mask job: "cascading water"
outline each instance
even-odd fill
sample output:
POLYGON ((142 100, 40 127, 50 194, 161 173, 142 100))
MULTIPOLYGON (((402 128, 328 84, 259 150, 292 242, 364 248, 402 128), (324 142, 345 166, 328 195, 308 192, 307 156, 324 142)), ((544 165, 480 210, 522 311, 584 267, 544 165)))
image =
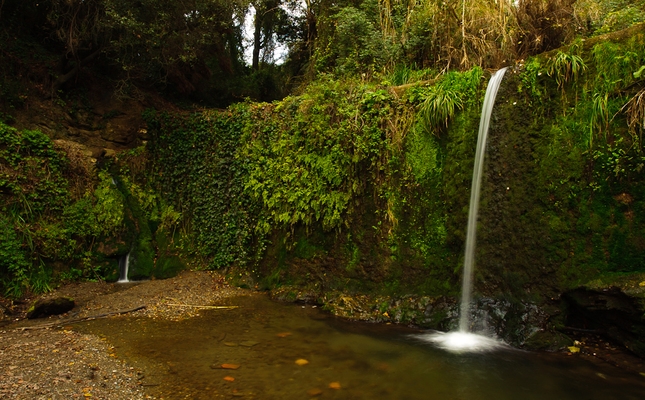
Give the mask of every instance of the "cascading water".
POLYGON ((129 261, 130 257, 130 253, 128 253, 128 254, 122 257, 119 261, 119 279, 116 283, 126 283, 130 282, 128 278, 129 261))
POLYGON ((470 332, 470 310, 472 291, 472 280, 476 243, 476 228, 478 215, 481 181, 487 136, 493 107, 498 89, 507 68, 502 68, 492 75, 487 88, 481 114, 471 190, 465 252, 459 326, 458 332, 433 334, 424 338, 445 349, 458 352, 469 351, 485 351, 504 346, 504 344, 493 339, 470 332))
POLYGON ((472 288, 472 278, 474 267, 474 262, 476 243, 476 233, 483 166, 487 136, 490 123, 490 119, 497 92, 507 67, 497 70, 492 76, 487 88, 481 113, 474 167, 473 172, 467 229, 462 287, 462 292, 459 327, 459 332, 468 332, 470 323, 469 312, 471 300, 472 288))

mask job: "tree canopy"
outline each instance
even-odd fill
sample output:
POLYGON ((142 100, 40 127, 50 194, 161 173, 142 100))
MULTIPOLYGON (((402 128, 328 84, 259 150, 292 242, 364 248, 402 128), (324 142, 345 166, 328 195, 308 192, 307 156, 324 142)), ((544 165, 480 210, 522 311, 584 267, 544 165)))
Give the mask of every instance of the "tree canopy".
POLYGON ((191 96, 225 104, 248 97, 260 100, 271 100, 282 97, 301 84, 309 82, 321 73, 363 76, 384 76, 402 67, 464 70, 476 65, 485 68, 497 68, 523 58, 559 47, 575 39, 623 28, 645 19, 644 0, 496 0, 448 2, 439 0, 240 0, 51 0, 40 2, 16 0, 3 0, 0 4, 0 20, 6 37, 27 33, 59 55, 59 62, 49 66, 51 95, 77 76, 79 71, 91 64, 114 78, 115 85, 121 92, 133 84, 167 88, 180 96, 191 96))

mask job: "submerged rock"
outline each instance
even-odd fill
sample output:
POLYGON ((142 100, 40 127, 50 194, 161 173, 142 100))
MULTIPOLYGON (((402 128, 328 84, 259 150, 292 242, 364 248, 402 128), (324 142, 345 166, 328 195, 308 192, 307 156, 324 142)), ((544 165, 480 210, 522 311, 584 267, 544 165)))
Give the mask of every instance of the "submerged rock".
POLYGON ((74 308, 75 304, 74 300, 70 297, 62 297, 45 298, 37 299, 27 312, 27 318, 32 319, 46 317, 52 315, 62 314, 69 311, 74 308))
POLYGON ((563 333, 551 330, 541 330, 536 332, 532 335, 524 342, 523 347, 530 350, 549 351, 558 351, 568 347, 573 343, 572 339, 563 333))

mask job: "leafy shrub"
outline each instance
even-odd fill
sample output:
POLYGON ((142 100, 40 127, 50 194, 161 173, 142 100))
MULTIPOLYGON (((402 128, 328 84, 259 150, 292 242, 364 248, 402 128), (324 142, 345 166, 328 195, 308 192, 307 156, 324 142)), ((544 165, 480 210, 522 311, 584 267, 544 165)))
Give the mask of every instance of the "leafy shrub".
POLYGON ((51 140, 41 132, 26 130, 21 132, 0 122, 0 163, 3 167, 3 171, 0 175, 0 187, 6 200, 5 207, 15 207, 24 211, 32 218, 47 212, 61 211, 68 197, 67 184, 61 173, 66 166, 66 159, 56 151, 51 140))
POLYGON ((5 295, 16 298, 21 296, 28 287, 28 275, 30 268, 30 263, 26 257, 22 244, 18 237, 10 220, 2 214, 0 214, 0 277, 4 290, 5 295))

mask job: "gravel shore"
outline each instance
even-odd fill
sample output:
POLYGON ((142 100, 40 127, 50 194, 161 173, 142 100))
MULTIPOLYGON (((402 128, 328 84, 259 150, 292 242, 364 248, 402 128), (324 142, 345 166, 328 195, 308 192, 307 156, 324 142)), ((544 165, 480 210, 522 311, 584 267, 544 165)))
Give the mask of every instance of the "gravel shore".
POLYGON ((154 398, 147 394, 142 378, 146 372, 137 369, 118 359, 111 346, 106 340, 90 334, 82 334, 71 330, 70 326, 75 320, 146 306, 142 309, 123 315, 115 315, 107 318, 121 318, 131 316, 180 320, 198 315, 200 306, 214 305, 224 298, 242 295, 246 291, 228 286, 221 275, 210 272, 185 272, 174 278, 124 284, 93 282, 65 285, 47 296, 68 296, 74 298, 77 306, 65 315, 33 320, 24 320, 24 310, 14 310, 11 323, 0 328, 0 399, 95 399, 120 400, 154 398))

